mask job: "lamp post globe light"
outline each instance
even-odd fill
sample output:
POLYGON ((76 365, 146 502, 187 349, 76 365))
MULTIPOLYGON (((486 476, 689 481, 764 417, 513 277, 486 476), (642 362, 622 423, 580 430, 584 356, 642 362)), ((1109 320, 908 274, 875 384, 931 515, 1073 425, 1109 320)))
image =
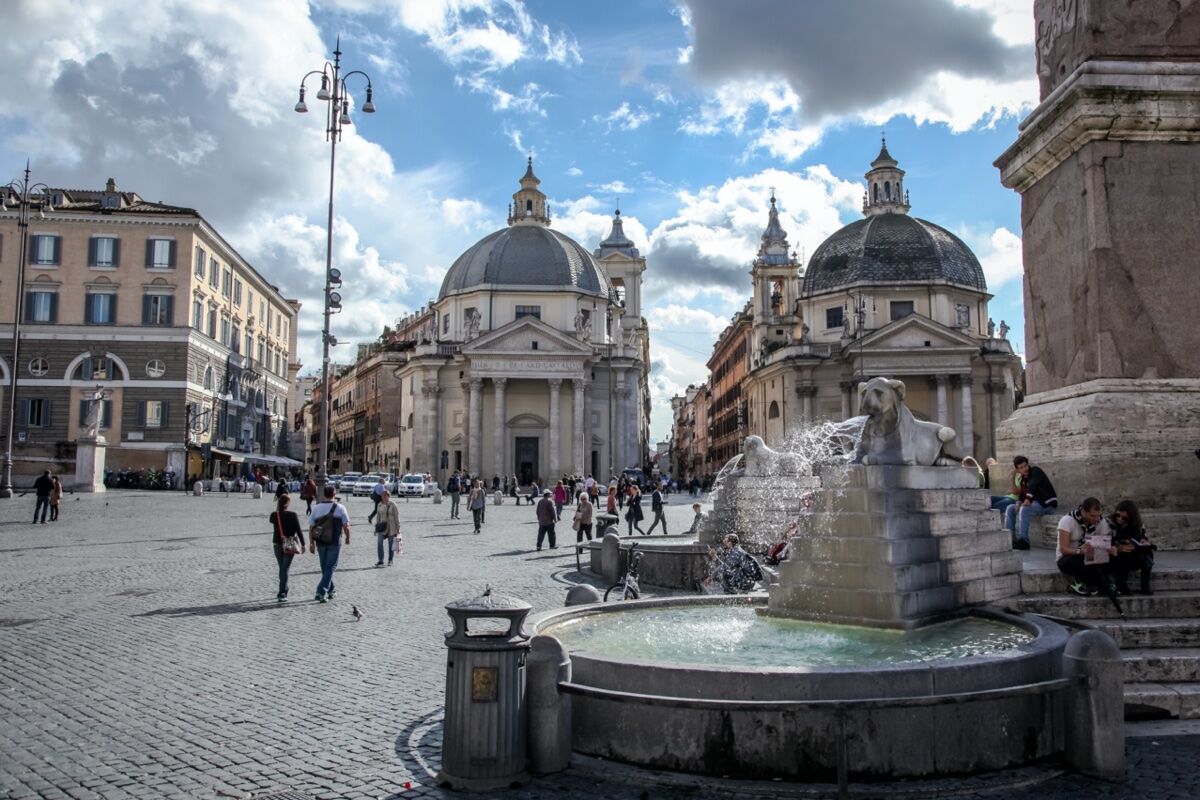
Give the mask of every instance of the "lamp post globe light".
POLYGON ((9 369, 9 388, 7 404, 5 450, 3 460, 3 473, 0 477, 0 498, 11 498, 14 494, 12 482, 14 421, 17 397, 20 351, 20 328, 23 311, 25 271, 28 253, 28 232, 30 211, 36 208, 39 218, 44 218, 46 210, 53 211, 50 189, 43 183, 31 183, 31 170, 27 160, 23 178, 0 187, 0 212, 17 211, 17 219, 19 249, 15 287, 15 306, 12 330, 12 358, 9 369))
POLYGON ((329 390, 330 347, 337 343, 330 331, 331 315, 341 309, 341 294, 335 291, 342 284, 340 271, 332 266, 336 146, 341 137, 344 126, 351 125, 349 94, 345 80, 357 75, 366 81, 366 96, 360 110, 364 113, 375 113, 371 78, 359 69, 342 74, 340 62, 340 36, 335 47, 333 63, 327 62, 318 70, 311 71, 302 78, 299 90, 299 97, 294 109, 298 113, 307 113, 306 94, 306 80, 319 76, 320 86, 315 97, 326 103, 326 138, 330 145, 329 188, 326 264, 323 313, 320 429, 319 450, 316 481, 319 491, 323 491, 327 477, 330 403, 329 390))

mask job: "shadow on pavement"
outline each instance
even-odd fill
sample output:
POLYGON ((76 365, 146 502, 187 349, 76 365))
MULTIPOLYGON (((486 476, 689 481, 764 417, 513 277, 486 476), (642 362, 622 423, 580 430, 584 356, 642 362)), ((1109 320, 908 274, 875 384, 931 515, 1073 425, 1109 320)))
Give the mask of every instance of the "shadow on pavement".
POLYGON ((273 600, 234 602, 203 606, 162 608, 130 616, 139 617, 166 616, 171 617, 193 617, 216 616, 295 607, 300 604, 294 602, 286 603, 279 603, 273 600))

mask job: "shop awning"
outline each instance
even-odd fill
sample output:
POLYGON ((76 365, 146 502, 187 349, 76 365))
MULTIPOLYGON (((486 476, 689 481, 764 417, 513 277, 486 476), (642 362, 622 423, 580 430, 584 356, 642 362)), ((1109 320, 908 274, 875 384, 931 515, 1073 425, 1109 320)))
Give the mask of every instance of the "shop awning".
POLYGON ((287 467, 302 466, 300 461, 286 457, 248 452, 230 451, 222 448, 212 447, 211 453, 227 459, 233 463, 241 463, 262 464, 272 466, 287 467))

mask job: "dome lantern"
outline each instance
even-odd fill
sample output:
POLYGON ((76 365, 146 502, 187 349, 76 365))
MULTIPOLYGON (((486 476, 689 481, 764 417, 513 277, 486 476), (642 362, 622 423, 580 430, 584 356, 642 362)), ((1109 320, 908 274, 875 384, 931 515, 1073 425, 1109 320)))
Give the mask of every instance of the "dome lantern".
POLYGON ((539 190, 540 181, 534 173, 532 166, 532 155, 527 158, 527 170, 520 180, 521 187, 513 196, 513 204, 510 210, 508 221, 508 225, 520 225, 534 224, 548 227, 550 223, 550 217, 545 194, 539 190))
POLYGON ((907 191, 903 187, 904 170, 900 169, 897 162, 887 150, 886 136, 882 136, 880 153, 871 163, 871 168, 865 175, 867 187, 864 197, 862 213, 867 217, 883 214, 907 214, 910 207, 907 191))

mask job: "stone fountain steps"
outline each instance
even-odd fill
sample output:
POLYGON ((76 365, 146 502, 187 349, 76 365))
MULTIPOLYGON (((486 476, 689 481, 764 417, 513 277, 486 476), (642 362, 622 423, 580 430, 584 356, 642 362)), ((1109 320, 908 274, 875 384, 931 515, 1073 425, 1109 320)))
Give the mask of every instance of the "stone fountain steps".
POLYGON ((1132 682, 1125 684, 1124 691, 1127 712, 1138 706, 1146 707, 1163 711, 1179 719, 1200 719, 1200 683, 1171 683, 1132 682))
MULTIPOLYGON (((1173 568, 1166 566, 1154 570, 1153 587, 1156 591, 1200 591, 1200 568, 1173 568)), ((1068 578, 1056 570, 1051 570, 1024 571, 1022 578, 1022 591, 1027 594, 1039 594, 1061 592, 1067 592, 1068 578)), ((1130 587, 1138 587, 1139 576, 1136 572, 1129 576, 1130 587)))
POLYGON ((1134 648, 1122 650, 1126 683, 1193 683, 1200 682, 1200 648, 1134 648))
MULTIPOLYGON (((818 511, 834 510, 857 513, 874 511, 892 514, 910 513, 977 512, 990 510, 989 491, 980 489, 914 490, 899 492, 875 489, 849 487, 829 492, 814 493, 814 508, 818 511)), ((996 528, 1001 527, 1001 519, 998 511, 991 511, 996 528)))
MULTIPOLYGON (((1025 595, 1013 599, 1012 604, 1021 611, 1077 620, 1108 620, 1119 619, 1119 615, 1106 596, 1081 597, 1063 593, 1025 595)), ((1158 592, 1152 596, 1134 595, 1120 598, 1128 619, 1164 618, 1185 618, 1200 617, 1200 590, 1158 592)))
MULTIPOLYGON (((1179 551, 1196 553, 1200 548, 1200 513, 1166 513, 1146 514, 1145 522, 1150 538, 1158 546, 1160 553, 1179 551)), ((1055 550, 1057 546, 1057 525, 1062 516, 1071 511, 1070 507, 1064 507, 1054 514, 1036 518, 1032 521, 1030 537, 1032 545, 1036 548, 1055 550)))
POLYGON ((924 513, 915 511, 890 513, 846 511, 834 514, 815 514, 806 518, 815 531, 848 537, 916 538, 929 536, 938 537, 988 534, 993 537, 999 529, 990 513, 977 511, 949 511, 933 513, 924 513))
POLYGON ((1088 619, 1080 621, 1107 632, 1122 649, 1155 648, 1191 648, 1200 647, 1200 617, 1185 617, 1181 618, 1112 620, 1088 619))

